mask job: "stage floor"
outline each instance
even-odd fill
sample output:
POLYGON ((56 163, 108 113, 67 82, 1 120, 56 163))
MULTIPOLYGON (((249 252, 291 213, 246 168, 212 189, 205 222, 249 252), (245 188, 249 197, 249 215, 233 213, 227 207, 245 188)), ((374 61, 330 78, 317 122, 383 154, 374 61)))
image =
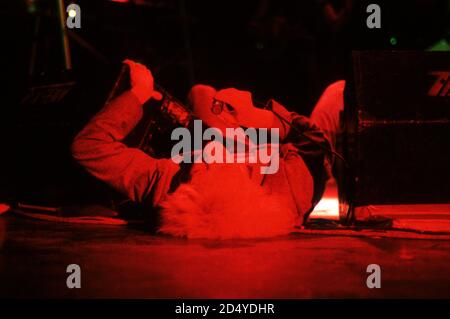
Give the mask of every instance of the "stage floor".
POLYGON ((265 240, 214 241, 186 240, 153 236, 143 231, 120 226, 80 225, 33 220, 11 214, 0 216, 0 297, 111 298, 336 298, 389 297, 450 297, 450 240, 422 240, 301 234, 265 240), (381 265, 381 289, 368 289, 366 285, 366 267, 373 263, 381 265), (67 289, 66 284, 66 267, 70 264, 78 264, 81 268, 81 289, 67 289))

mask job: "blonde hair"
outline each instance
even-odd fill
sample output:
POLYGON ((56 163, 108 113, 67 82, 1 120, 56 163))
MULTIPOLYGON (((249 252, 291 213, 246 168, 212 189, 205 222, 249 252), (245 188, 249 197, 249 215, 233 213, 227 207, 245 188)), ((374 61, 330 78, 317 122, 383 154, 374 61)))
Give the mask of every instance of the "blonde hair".
POLYGON ((246 164, 194 164, 190 182, 181 185, 160 204, 161 224, 159 232, 165 234, 190 238, 205 238, 218 239, 267 237, 287 234, 293 231, 297 215, 279 196, 267 193, 262 187, 250 179, 246 164))

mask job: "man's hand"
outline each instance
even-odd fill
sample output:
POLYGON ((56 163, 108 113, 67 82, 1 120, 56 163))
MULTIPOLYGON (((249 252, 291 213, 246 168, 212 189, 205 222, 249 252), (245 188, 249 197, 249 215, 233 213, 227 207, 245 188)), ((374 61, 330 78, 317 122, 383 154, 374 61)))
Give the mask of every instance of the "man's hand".
POLYGON ((143 104, 152 97, 156 100, 161 100, 163 95, 159 92, 154 90, 154 80, 152 75, 149 69, 145 66, 141 64, 128 59, 122 61, 130 67, 131 90, 142 104, 143 104))

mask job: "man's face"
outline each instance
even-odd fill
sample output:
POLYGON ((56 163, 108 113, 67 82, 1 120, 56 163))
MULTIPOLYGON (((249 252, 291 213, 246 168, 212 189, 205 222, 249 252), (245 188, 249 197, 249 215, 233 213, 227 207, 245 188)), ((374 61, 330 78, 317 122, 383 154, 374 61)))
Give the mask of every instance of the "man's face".
POLYGON ((205 123, 209 127, 218 129, 224 136, 226 132, 226 128, 235 128, 239 127, 234 108, 228 104, 222 102, 215 99, 217 91, 213 87, 204 85, 195 85, 190 91, 188 99, 195 115, 205 123))
POLYGON ((230 105, 221 101, 216 100, 214 99, 212 104, 211 111, 218 119, 219 120, 229 125, 229 127, 235 127, 239 126, 238 119, 237 121, 236 114, 236 110, 230 105))
POLYGON ((189 96, 189 100, 193 108, 194 114, 204 122, 207 126, 216 128, 223 133, 229 128, 249 127, 258 128, 271 128, 277 120, 272 112, 254 106, 251 93, 247 91, 243 91, 232 88, 223 89, 218 91, 212 87, 204 85, 196 85, 191 90, 189 96))

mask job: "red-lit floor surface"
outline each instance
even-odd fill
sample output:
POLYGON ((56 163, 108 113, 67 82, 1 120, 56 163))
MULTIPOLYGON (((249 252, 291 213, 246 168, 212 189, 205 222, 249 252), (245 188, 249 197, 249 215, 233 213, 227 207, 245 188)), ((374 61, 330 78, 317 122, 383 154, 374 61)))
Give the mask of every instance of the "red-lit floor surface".
POLYGON ((25 297, 90 298, 94 297, 137 298, 318 298, 413 297, 450 297, 450 240, 384 238, 380 237, 354 237, 311 234, 298 234, 267 240, 246 240, 217 242, 209 241, 194 241, 152 236, 143 231, 120 226, 83 225, 59 223, 29 219, 10 214, 0 217, 0 297, 25 297), (70 290, 66 286, 66 267, 70 264, 80 264, 82 288, 70 290), (369 289, 366 285, 366 267, 370 264, 378 264, 381 268, 381 289, 369 289))

